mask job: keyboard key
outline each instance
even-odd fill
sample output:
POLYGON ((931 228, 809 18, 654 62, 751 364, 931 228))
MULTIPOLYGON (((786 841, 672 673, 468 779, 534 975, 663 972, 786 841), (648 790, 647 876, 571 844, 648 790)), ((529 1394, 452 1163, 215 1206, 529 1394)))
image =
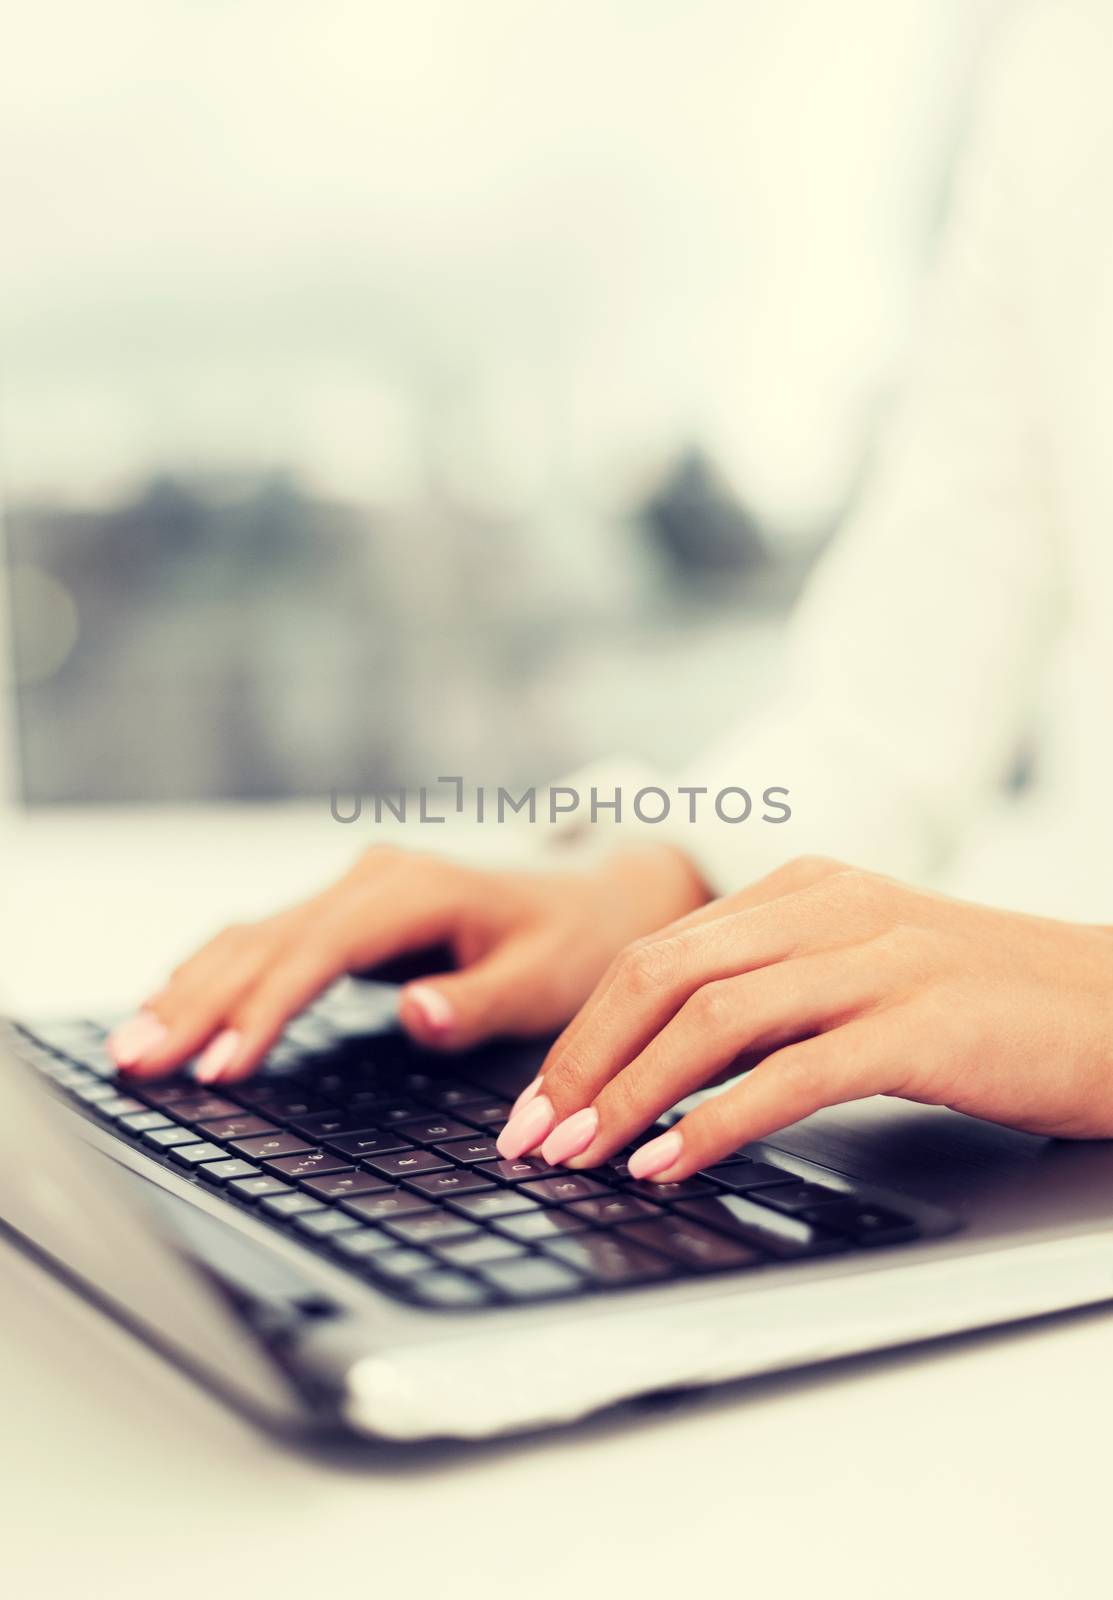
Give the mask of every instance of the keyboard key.
POLYGON ((297 1192, 292 1192, 277 1196, 261 1199, 261 1208, 271 1215, 282 1218, 293 1217, 324 1209, 320 1202, 309 1195, 297 1192))
POLYGON ((399 1131, 417 1144, 437 1144, 447 1140, 465 1137, 473 1131, 467 1124, 448 1117, 430 1116, 416 1120, 399 1123, 399 1131))
POLYGON ((390 1186, 372 1174, 349 1167, 344 1167, 330 1173, 302 1179, 301 1187, 323 1201, 337 1200, 349 1195, 390 1192, 390 1186))
POLYGON ((174 1107, 174 1116, 181 1121, 196 1124, 242 1113, 241 1108, 233 1102, 217 1095, 193 1093, 178 1101, 174 1107))
POLYGON ((610 1286, 646 1282, 672 1275, 676 1268, 671 1261, 618 1235, 593 1230, 576 1236, 544 1243, 541 1247, 546 1253, 577 1269, 593 1282, 610 1286))
POLYGON ((197 1130, 208 1138, 221 1141, 258 1135, 279 1133, 278 1128, 255 1115, 241 1112, 238 1116, 227 1116, 223 1118, 195 1123, 197 1130))
POLYGON ((706 1170, 699 1176, 713 1179, 719 1184, 732 1191, 745 1192, 775 1185, 790 1184, 795 1181, 795 1175, 775 1166, 755 1161, 747 1161, 731 1164, 724 1164, 706 1170))
POLYGON ((175 1126, 149 1130, 142 1135, 143 1142, 151 1147, 162 1150, 169 1150, 176 1146, 199 1142, 198 1137, 191 1129, 175 1126))
POLYGON ((115 1119, 121 1127, 134 1134, 145 1132, 155 1128, 165 1128, 173 1125, 162 1112, 151 1110, 142 1110, 138 1112, 117 1115, 115 1119))
POLYGON ((96 1103, 94 1107, 97 1114, 127 1126, 126 1119, 139 1115, 158 1116, 160 1124, 165 1124, 169 1120, 160 1114, 149 1111, 145 1105, 133 1097, 114 1094, 96 1103))
POLYGON ((195 1097, 196 1089, 192 1083, 179 1081, 136 1085, 139 1095, 147 1104, 157 1108, 168 1108, 195 1097))
POLYGON ((323 1138, 322 1143, 329 1149, 349 1159, 379 1156, 412 1148, 408 1140, 397 1134, 379 1131, 360 1132, 333 1138, 323 1138))
POLYGON ((508 1119, 511 1111, 511 1103, 501 1099, 488 1097, 483 1099, 470 1101, 461 1105, 460 1112, 461 1118, 476 1126, 501 1130, 508 1119))
POLYGON ((386 1228, 393 1235, 407 1244, 424 1245, 443 1240, 474 1235, 479 1231, 474 1224, 461 1217, 433 1210, 410 1217, 401 1217, 387 1221, 386 1228))
POLYGON ((414 1298, 423 1303, 448 1308, 464 1308, 486 1304, 491 1298, 489 1291, 475 1279, 459 1272, 444 1270, 423 1273, 409 1282, 409 1291, 414 1298))
POLYGON ((362 1165, 371 1171, 388 1178, 401 1178, 436 1170, 448 1169, 449 1165, 444 1158, 429 1151, 410 1149, 394 1155, 385 1155, 363 1160, 362 1165))
POLYGON ((236 1158, 229 1158, 202 1165, 199 1169, 200 1175, 210 1181, 221 1184, 227 1183, 232 1180, 259 1176, 258 1169, 248 1163, 236 1158))
POLYGON ((748 1196, 728 1193, 679 1203, 678 1209, 685 1217, 722 1231, 737 1241, 781 1258, 811 1255, 839 1248, 840 1241, 835 1234, 813 1224, 801 1217, 788 1215, 764 1206, 748 1196))
POLYGON ((834 1229, 839 1235, 847 1235, 860 1245, 881 1245, 900 1242, 916 1237, 919 1231, 914 1221, 907 1217, 867 1203, 844 1199, 815 1207, 804 1213, 804 1219, 819 1227, 834 1229))
POLYGON ((296 1180, 343 1170, 349 1165, 339 1157, 324 1150, 319 1149, 263 1161, 265 1170, 276 1176, 292 1180, 296 1180))
POLYGON ((424 1109, 417 1101, 409 1099, 400 1099, 382 1103, 376 1107, 376 1119, 382 1126, 390 1126, 408 1121, 420 1116, 424 1109))
POLYGON ((286 1132, 273 1135, 230 1141, 230 1147, 239 1154, 251 1160, 261 1162, 287 1155, 304 1154, 312 1148, 299 1136, 286 1132))
POLYGON ((705 1270, 761 1264, 769 1259, 762 1251, 677 1215, 666 1215, 665 1217, 624 1225, 621 1231, 625 1237, 693 1268, 705 1270))
POLYGON ((451 1265, 462 1267, 471 1267, 492 1261, 517 1258, 527 1253, 524 1246, 511 1239, 484 1232, 478 1232, 472 1237, 451 1239, 446 1242, 434 1244, 434 1253, 442 1260, 451 1265))
POLYGON ((263 1115, 272 1120, 283 1122, 315 1113, 332 1109, 325 1100, 313 1095, 303 1093, 287 1085, 268 1084, 264 1081, 254 1085, 245 1085, 235 1089, 236 1099, 244 1106, 258 1110, 263 1115))
POLYGON ((539 1209, 539 1202, 517 1190, 490 1190, 482 1192, 454 1196, 446 1202, 454 1210, 477 1220, 499 1217, 517 1212, 539 1209))
POLYGON ((851 1198, 845 1191, 832 1189, 816 1183, 805 1181, 800 1181, 785 1185, 778 1185, 775 1191, 771 1190, 761 1196, 761 1204, 788 1213, 806 1212, 812 1207, 834 1201, 845 1201, 851 1198))
POLYGON ((435 1266, 433 1259, 422 1252, 407 1248, 397 1248, 376 1253, 367 1258, 369 1269, 375 1273, 396 1279, 406 1279, 435 1266))
POLYGON ((461 1107, 488 1103, 492 1097, 480 1087, 462 1083, 448 1084, 434 1084, 424 1091, 425 1098, 439 1110, 448 1111, 461 1107))
POLYGON ((360 1225, 356 1219, 338 1210, 316 1210, 295 1216, 295 1226, 300 1230, 314 1237, 324 1237, 354 1229, 358 1230, 360 1225))
POLYGON ((268 1197, 293 1192, 288 1185, 273 1177, 261 1176, 234 1180, 228 1184, 229 1191, 242 1200, 252 1202, 268 1197))
POLYGON ((525 1302, 574 1293, 583 1287, 584 1281, 580 1275, 559 1262, 532 1256, 519 1260, 495 1262, 483 1265, 476 1269, 479 1275, 509 1300, 525 1302))
POLYGON ((369 1112, 354 1111, 337 1109, 315 1113, 301 1117, 287 1119, 289 1128, 319 1143, 329 1137, 355 1132, 373 1132, 375 1127, 374 1118, 369 1112))
POLYGON ((624 1192, 607 1194, 574 1202, 569 1209, 587 1222, 605 1225, 637 1220, 641 1217, 659 1217, 665 1214, 661 1207, 655 1206, 637 1196, 624 1192))
POLYGON ((455 1168, 426 1174, 407 1180, 408 1187, 433 1199, 448 1195, 493 1189, 491 1182, 473 1170, 455 1168))
POLYGON ((499 1233, 512 1239, 530 1242, 569 1236, 585 1231, 588 1225, 584 1220, 573 1214, 575 1207, 568 1210, 537 1209, 496 1219, 493 1224, 499 1233))
POLYGON ((566 1175, 567 1169, 553 1167, 538 1157, 527 1156, 512 1160, 500 1159, 483 1165, 481 1170, 491 1177, 509 1183, 515 1183, 555 1176, 566 1175))
POLYGON ((171 1149, 171 1159, 182 1166, 196 1167, 206 1162, 218 1162, 225 1158, 225 1151, 215 1144, 204 1141, 179 1145, 171 1149))
POLYGON ((714 1185, 703 1178, 693 1177, 680 1182, 657 1183, 646 1180, 628 1183, 623 1186, 623 1192, 633 1194, 656 1204, 665 1204, 682 1199, 695 1198, 717 1192, 714 1185))
POLYGON ((526 1183, 522 1187, 525 1193, 540 1200, 556 1203, 567 1203, 577 1200, 604 1195, 610 1191, 593 1179, 578 1174, 566 1172, 560 1175, 526 1183))
POLYGON ((423 1197, 400 1190, 385 1193, 356 1196, 340 1201, 344 1209, 364 1221, 379 1222, 394 1217, 413 1214, 432 1209, 423 1197))
POLYGON ((495 1161, 498 1156, 497 1147, 493 1139, 484 1139, 477 1136, 470 1139, 458 1139, 434 1147, 438 1152, 456 1162, 467 1164, 495 1161))
POLYGON ((71 1093, 81 1100, 91 1104, 102 1101, 110 1101, 120 1098, 118 1086, 90 1075, 83 1081, 70 1083, 71 1093))
POLYGON ((340 1254, 350 1259, 358 1260, 385 1249, 390 1249, 396 1247, 396 1241, 383 1231, 361 1226, 357 1224, 351 1232, 336 1234, 330 1238, 330 1246, 340 1254))

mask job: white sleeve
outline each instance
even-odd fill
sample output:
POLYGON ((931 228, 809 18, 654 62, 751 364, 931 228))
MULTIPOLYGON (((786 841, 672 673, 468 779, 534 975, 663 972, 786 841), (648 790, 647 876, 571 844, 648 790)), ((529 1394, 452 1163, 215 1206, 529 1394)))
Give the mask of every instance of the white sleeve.
MULTIPOLYGON (((774 699, 760 719, 735 728, 671 782, 719 790, 737 784, 754 793, 754 812, 744 824, 724 824, 704 801, 704 817, 692 826, 674 809, 667 838, 690 854, 719 893, 739 886, 793 855, 817 851, 913 879, 945 860, 968 818, 1002 781, 1033 706, 1036 686, 1061 610, 1062 574, 1047 483, 1039 401, 1023 317, 1024 264, 1016 237, 1018 194, 1009 158, 1011 107, 1007 72, 997 71, 987 86, 923 318, 903 400, 890 422, 859 504, 820 562, 792 623, 787 661, 774 699), (770 784, 788 788, 792 815, 782 825, 761 822, 760 791, 770 784)), ((641 826, 638 838, 662 840, 666 828, 641 826)), ((614 829, 601 822, 593 832, 614 842, 614 829)))

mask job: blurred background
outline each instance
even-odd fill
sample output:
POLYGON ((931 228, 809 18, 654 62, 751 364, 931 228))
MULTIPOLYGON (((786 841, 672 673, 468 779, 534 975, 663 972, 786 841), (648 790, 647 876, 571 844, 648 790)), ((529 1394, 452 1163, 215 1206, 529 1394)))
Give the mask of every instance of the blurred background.
POLYGON ((478 785, 540 781, 617 748, 672 764, 764 695, 792 596, 856 490, 932 252, 979 59, 1010 0, 416 0, 390 8, 370 0, 42 0, 24 15, 0 72, 0 169, 5 197, 0 328, 2 795, 29 804, 281 798, 459 772, 478 785))

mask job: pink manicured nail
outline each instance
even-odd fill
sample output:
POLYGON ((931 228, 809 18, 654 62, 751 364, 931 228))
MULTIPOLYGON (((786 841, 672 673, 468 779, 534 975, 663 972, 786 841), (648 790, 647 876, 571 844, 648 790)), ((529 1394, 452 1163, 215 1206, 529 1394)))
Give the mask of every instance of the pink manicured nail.
POLYGON ((683 1139, 679 1129, 672 1129, 637 1149, 629 1158, 628 1169, 630 1176, 636 1179, 650 1179, 667 1170, 679 1159, 683 1148, 683 1139))
POLYGON ((203 1083, 212 1083, 220 1078, 235 1056, 240 1046, 241 1036, 238 1030, 225 1029, 212 1040, 197 1062, 194 1071, 195 1079, 203 1083))
POLYGON ((140 1011, 114 1031, 108 1041, 108 1049, 118 1067, 125 1068, 133 1066, 146 1054, 166 1037, 168 1029, 152 1012, 140 1011))
POLYGON ((543 1141, 553 1128, 556 1113, 550 1101, 545 1095, 537 1095, 521 1110, 510 1118, 496 1141, 498 1151, 504 1159, 513 1160, 532 1150, 543 1141))
POLYGON ((551 1165, 559 1165, 581 1154, 594 1139, 599 1123, 599 1115, 595 1107, 588 1107, 566 1118, 556 1126, 542 1145, 541 1152, 543 1159, 551 1165))
POLYGON ((543 1075, 539 1074, 518 1096, 513 1105, 510 1114, 511 1118, 535 1097, 539 1091, 543 1081, 543 1075))
POLYGON ((413 984, 404 991, 403 1000, 416 1010, 422 1022, 430 1031, 440 1033, 451 1027, 456 1021, 456 1013, 450 1001, 438 990, 427 984, 413 984))

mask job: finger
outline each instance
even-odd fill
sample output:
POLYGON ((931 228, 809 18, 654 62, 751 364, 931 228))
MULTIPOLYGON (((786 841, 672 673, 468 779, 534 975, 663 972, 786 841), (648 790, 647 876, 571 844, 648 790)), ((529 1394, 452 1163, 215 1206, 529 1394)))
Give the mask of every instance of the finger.
POLYGON ((673 1128, 636 1151, 629 1161, 631 1175, 661 1183, 679 1181, 719 1161, 742 1146, 772 1134, 821 1109, 874 1094, 892 1092, 901 1078, 897 1041, 880 1017, 870 1016, 787 1046, 769 1056, 744 1079, 700 1104, 673 1128))
MULTIPOLYGON (((716 981, 699 989, 639 1055, 605 1085, 594 1100, 595 1131, 590 1144, 575 1151, 559 1125, 541 1148, 546 1161, 578 1167, 593 1166, 625 1146, 641 1131, 680 1100, 726 1075, 739 1059, 760 1060, 782 1045, 843 1023, 872 1001, 877 989, 873 966, 847 962, 845 955, 825 953, 766 967, 745 976, 716 981)), ((581 1135, 587 1126, 586 1118, 577 1125, 581 1135)))
POLYGON ((509 940, 459 972, 439 974, 408 985, 402 992, 398 1014, 405 1030, 424 1044, 448 1050, 464 1049, 493 1036, 543 1033, 563 1019, 557 1008, 557 997, 545 980, 550 953, 547 939, 522 937, 509 940))
POLYGON ((211 970, 207 985, 180 986, 175 982, 146 1002, 141 1012, 114 1035, 113 1052, 121 1073, 136 1079, 153 1079, 170 1073, 205 1046, 229 1012, 256 979, 266 954, 262 947, 243 946, 234 957, 230 955, 221 969, 211 970))

